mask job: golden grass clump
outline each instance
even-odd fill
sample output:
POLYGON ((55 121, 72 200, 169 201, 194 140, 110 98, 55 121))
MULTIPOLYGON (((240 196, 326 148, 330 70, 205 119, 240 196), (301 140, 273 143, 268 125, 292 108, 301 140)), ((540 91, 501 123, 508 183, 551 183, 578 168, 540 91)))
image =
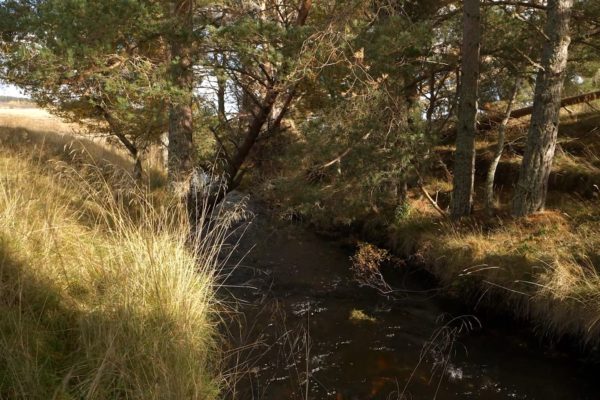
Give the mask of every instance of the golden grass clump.
POLYGON ((546 211, 521 220, 499 220, 494 224, 481 224, 474 220, 463 223, 454 223, 431 217, 423 222, 418 215, 410 216, 417 223, 423 224, 423 229, 412 228, 412 236, 406 234, 410 221, 395 230, 395 248, 408 254, 416 254, 423 265, 439 279, 441 283, 454 291, 460 296, 477 304, 486 303, 495 308, 512 312, 517 316, 533 320, 545 334, 552 336, 570 335, 579 339, 584 343, 594 345, 600 343, 600 275, 598 271, 600 240, 600 216, 593 202, 587 202, 580 199, 571 199, 572 208, 561 211, 546 211), (405 242, 411 243, 407 249, 405 242))
POLYGON ((198 241, 197 252, 191 251, 185 214, 177 205, 154 205, 143 191, 122 179, 118 187, 90 167, 85 175, 58 162, 50 167, 0 150, 0 398, 43 399, 71 399, 82 398, 105 399, 214 399, 220 389, 217 303, 214 295, 215 275, 219 268, 218 254, 225 234, 223 228, 215 227, 198 241))

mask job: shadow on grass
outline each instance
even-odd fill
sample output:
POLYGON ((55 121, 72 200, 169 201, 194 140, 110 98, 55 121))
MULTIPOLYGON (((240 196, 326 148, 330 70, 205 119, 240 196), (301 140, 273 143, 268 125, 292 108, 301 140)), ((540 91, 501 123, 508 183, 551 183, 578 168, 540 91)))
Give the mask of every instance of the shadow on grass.
POLYGON ((59 286, 32 273, 25 263, 14 255, 6 238, 0 235, 0 398, 13 399, 45 399, 61 387, 63 378, 60 373, 66 357, 76 351, 76 342, 70 339, 70 327, 76 323, 77 315, 63 304, 59 286))

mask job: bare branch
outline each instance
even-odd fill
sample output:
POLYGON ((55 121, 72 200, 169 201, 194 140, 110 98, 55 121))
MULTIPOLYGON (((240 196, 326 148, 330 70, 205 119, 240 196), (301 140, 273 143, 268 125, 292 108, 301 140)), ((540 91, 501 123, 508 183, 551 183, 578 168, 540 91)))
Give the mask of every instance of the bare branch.
POLYGON ((523 1, 500 1, 492 0, 483 3, 482 6, 509 6, 520 7, 531 8, 545 11, 547 9, 546 6, 539 4, 523 1))

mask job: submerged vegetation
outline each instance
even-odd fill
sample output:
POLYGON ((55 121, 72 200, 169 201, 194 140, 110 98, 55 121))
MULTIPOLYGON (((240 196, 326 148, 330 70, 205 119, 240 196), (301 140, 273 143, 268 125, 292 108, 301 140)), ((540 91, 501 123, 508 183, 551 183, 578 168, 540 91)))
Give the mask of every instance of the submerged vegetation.
POLYGON ((96 164, 83 147, 69 151, 53 147, 51 134, 47 140, 22 153, 6 146, 0 148, 0 355, 0 398, 40 399, 54 398, 205 399, 216 398, 222 384, 219 374, 220 339, 216 329, 220 307, 215 298, 215 277, 219 269, 218 254, 224 231, 216 229, 189 246, 189 233, 184 211, 178 203, 169 204, 165 196, 153 196, 115 166, 96 164), (69 164, 57 157, 69 158, 69 164))

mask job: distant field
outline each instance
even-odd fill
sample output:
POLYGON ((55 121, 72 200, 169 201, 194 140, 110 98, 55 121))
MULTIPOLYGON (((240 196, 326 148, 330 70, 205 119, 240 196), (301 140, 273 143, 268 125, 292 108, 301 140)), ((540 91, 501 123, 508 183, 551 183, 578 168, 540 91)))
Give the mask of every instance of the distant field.
POLYGON ((31 99, 6 96, 0 96, 0 108, 32 108, 36 107, 35 103, 30 100, 31 99))
MULTIPOLYGON (((0 97, 0 144, 4 141, 12 142, 25 140, 39 144, 43 143, 47 145, 51 143, 61 148, 65 145, 75 143, 86 148, 95 154, 99 151, 106 156, 113 155, 118 158, 111 161, 130 169, 130 156, 121 145, 109 142, 105 135, 88 131, 76 123, 68 123, 44 109, 39 108, 29 102, 27 107, 7 107, 11 102, 2 101, 0 97), (96 147, 104 148, 105 152, 96 147), (120 159, 128 161, 123 163, 120 159)), ((145 151, 144 165, 160 169, 163 164, 161 150, 152 146, 145 151)))
POLYGON ((8 128, 23 128, 29 130, 49 132, 63 134, 76 134, 81 132, 79 125, 66 123, 59 118, 42 109, 31 106, 19 108, 4 108, 5 103, 0 103, 0 126, 8 128))

